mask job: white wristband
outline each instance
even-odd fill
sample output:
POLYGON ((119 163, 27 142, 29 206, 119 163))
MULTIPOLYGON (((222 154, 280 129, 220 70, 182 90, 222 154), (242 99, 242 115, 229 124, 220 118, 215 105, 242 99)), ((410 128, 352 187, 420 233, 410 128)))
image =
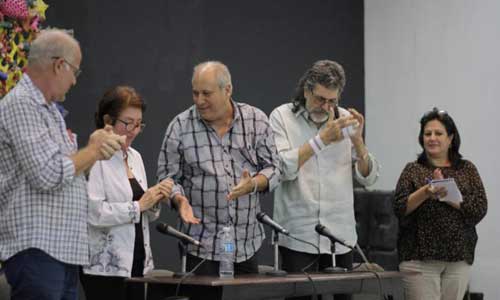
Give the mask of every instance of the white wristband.
POLYGON ((321 139, 318 133, 314 138, 316 142, 319 146, 320 150, 323 150, 326 146, 321 139))
POLYGON ((316 136, 310 139, 309 142, 310 145, 316 155, 318 155, 321 151, 322 149, 326 147, 319 136, 320 135, 316 135, 316 136))

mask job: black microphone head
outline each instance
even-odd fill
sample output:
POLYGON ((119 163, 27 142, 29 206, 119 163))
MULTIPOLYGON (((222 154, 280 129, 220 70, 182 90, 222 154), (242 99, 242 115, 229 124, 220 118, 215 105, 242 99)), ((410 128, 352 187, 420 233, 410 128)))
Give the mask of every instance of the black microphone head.
POLYGON ((261 212, 257 213, 256 217, 258 221, 262 222, 264 218, 266 215, 264 212, 261 212))
POLYGON ((320 223, 318 223, 315 227, 315 231, 320 234, 323 232, 324 232, 325 226, 324 226, 320 223))
POLYGON ((166 233, 164 234, 168 233, 168 227, 170 226, 164 223, 158 223, 156 226, 157 231, 161 232, 162 233, 166 233))

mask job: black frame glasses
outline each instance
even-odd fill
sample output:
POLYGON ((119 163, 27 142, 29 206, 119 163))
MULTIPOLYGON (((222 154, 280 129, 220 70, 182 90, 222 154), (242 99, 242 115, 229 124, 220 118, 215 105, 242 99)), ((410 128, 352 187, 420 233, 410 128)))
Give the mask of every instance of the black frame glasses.
POLYGON ((134 122, 128 122, 120 119, 116 119, 116 121, 118 121, 125 125, 125 129, 129 132, 131 132, 138 128, 140 128, 140 132, 142 132, 146 126, 146 123, 142 123, 138 124, 134 122))
POLYGON ((322 106, 326 103, 333 107, 338 106, 339 102, 339 100, 338 98, 334 99, 326 99, 323 97, 315 94, 314 91, 311 91, 311 95, 316 103, 320 104, 322 106))
POLYGON ((82 70, 69 62, 66 58, 57 56, 54 56, 50 58, 57 60, 62 58, 65 63, 73 69, 73 73, 75 77, 76 78, 77 78, 81 75, 82 71, 82 70))

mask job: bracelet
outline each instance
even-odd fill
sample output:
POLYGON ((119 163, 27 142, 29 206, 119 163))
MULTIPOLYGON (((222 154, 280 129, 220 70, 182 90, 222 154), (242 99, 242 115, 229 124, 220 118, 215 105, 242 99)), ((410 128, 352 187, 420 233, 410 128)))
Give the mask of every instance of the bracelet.
POLYGON ((322 141, 319 135, 319 134, 309 140, 309 143, 315 154, 318 155, 321 151, 321 150, 325 148, 326 146, 322 141))
POLYGON ((362 157, 361 155, 361 160, 366 161, 367 161, 369 156, 369 152, 367 150, 364 155, 363 153, 362 157))
POLYGON ((251 179, 254 184, 254 187, 252 192, 250 193, 251 195, 256 194, 258 186, 258 184, 255 178, 253 176, 252 179, 251 179))

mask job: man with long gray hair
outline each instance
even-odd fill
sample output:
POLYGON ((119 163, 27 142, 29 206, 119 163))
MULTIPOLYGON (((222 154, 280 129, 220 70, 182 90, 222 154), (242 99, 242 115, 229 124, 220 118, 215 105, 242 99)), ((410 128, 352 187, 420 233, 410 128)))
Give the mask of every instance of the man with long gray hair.
MULTIPOLYGON (((270 114, 270 122, 275 134, 276 145, 282 163, 283 173, 282 184, 277 187, 274 196, 274 219, 290 231, 291 235, 306 241, 319 247, 321 254, 319 261, 310 270, 320 270, 332 266, 330 242, 327 238, 318 236, 314 227, 320 223, 330 229, 341 238, 355 244, 357 240, 354 217, 352 172, 357 181, 363 185, 372 185, 378 177, 378 163, 368 151, 363 140, 364 117, 354 109, 339 108, 338 103, 346 82, 344 70, 340 64, 327 60, 321 60, 313 64, 300 79, 292 102, 281 105, 270 114)), ((284 271, 298 272, 314 260, 317 254, 316 249, 284 235, 279 241, 284 271)), ((337 267, 351 269, 353 257, 350 249, 337 244, 335 255, 337 267)), ((351 296, 337 295, 335 299, 349 299, 351 296)), ((310 299, 306 297, 297 299, 310 299)))
POLYGON ((83 173, 98 160, 110 158, 120 148, 125 138, 113 134, 111 127, 98 130, 91 135, 87 146, 78 151, 73 137, 68 133, 64 119, 56 106, 57 102, 63 101, 68 90, 74 85, 79 74, 82 55, 78 42, 69 34, 60 29, 43 30, 31 44, 26 73, 16 86, 0 102, 0 260, 4 261, 5 275, 12 288, 11 299, 34 300, 78 299, 78 266, 88 264, 87 211, 87 187, 83 173))

